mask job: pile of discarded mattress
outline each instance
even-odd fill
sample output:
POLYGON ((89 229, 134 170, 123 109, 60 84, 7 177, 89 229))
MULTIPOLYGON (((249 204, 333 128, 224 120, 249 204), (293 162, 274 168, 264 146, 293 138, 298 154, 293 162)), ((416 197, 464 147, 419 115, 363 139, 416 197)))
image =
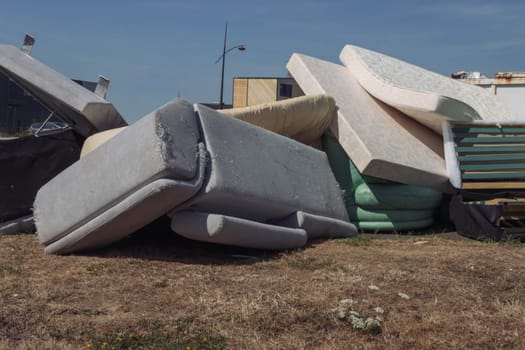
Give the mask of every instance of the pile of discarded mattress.
MULTIPOLYGON (((0 45, 0 70, 18 83, 69 124, 73 147, 64 147, 54 139, 56 147, 66 151, 61 164, 34 183, 22 209, 11 215, 28 214, 28 202, 32 200, 37 234, 47 253, 63 254, 104 246, 131 234, 161 216, 170 216, 172 232, 194 240, 262 249, 286 249, 302 247, 311 239, 349 237, 360 231, 372 232, 417 230, 431 226, 444 193, 452 194, 459 212, 473 205, 498 204, 500 209, 491 223, 504 224, 517 217, 525 196, 501 194, 500 188, 520 188, 524 175, 519 170, 523 142, 515 127, 501 131, 497 139, 480 141, 471 137, 479 123, 512 124, 513 116, 493 95, 481 88, 465 84, 393 58, 348 44, 341 52, 341 65, 294 53, 286 66, 307 96, 257 106, 219 111, 178 99, 165 104, 128 127, 110 102, 83 88, 14 48, 0 45), (461 182, 480 179, 499 194, 483 193, 467 199, 461 182), (509 157, 499 157, 504 148, 488 151, 492 147, 507 147, 510 141, 509 157), (498 144, 481 150, 476 144, 491 141, 498 144)), ((460 231, 467 234, 478 227, 469 222, 454 220, 460 231)), ((45 164, 59 152, 51 155, 35 155, 45 164)), ((43 138, 32 138, 30 142, 44 142, 43 138)))
MULTIPOLYGON (((375 231, 409 230, 427 227, 432 224, 435 210, 440 204, 442 192, 454 194, 459 191, 450 184, 450 159, 456 157, 457 150, 447 151, 455 157, 445 157, 443 142, 443 123, 473 123, 482 122, 500 124, 510 122, 515 119, 508 108, 498 101, 494 95, 479 87, 466 84, 385 55, 355 46, 346 45, 340 53, 341 65, 300 54, 293 54, 287 65, 289 71, 306 95, 324 93, 334 97, 338 108, 337 115, 323 139, 323 145, 337 180, 345 192, 345 203, 350 219, 360 230, 375 231)), ((523 173, 519 173, 516 159, 524 160, 522 150, 515 146, 524 140, 516 137, 512 141, 508 138, 500 142, 500 146, 513 141, 512 156, 515 161, 502 167, 491 163, 501 163, 502 157, 493 155, 501 153, 503 149, 478 148, 476 152, 492 156, 482 160, 484 164, 480 169, 498 170, 499 174, 482 175, 491 182, 499 179, 523 179, 523 173)), ((454 208, 451 217, 461 233, 466 233, 463 228, 471 226, 468 231, 472 234, 478 226, 471 224, 477 220, 472 216, 466 219, 454 208), (458 221, 458 215, 464 219, 458 221)), ((492 222, 509 222, 500 215, 492 222)), ((505 207, 509 208, 509 200, 505 200, 505 207)), ((505 182, 505 186, 517 187, 505 182)))
MULTIPOLYGON (((4 221, 28 212, 32 203, 37 235, 48 253, 66 253, 103 246, 126 236, 163 215, 171 216, 171 227, 176 233, 196 240, 266 249, 283 249, 303 247, 309 239, 328 237, 347 237, 357 233, 356 227, 349 222, 340 190, 323 152, 237 119, 222 115, 215 111, 180 100, 170 102, 128 127, 116 109, 101 96, 89 91, 29 56, 27 51, 22 51, 10 46, 0 46, 0 70, 41 102, 51 113, 68 123, 69 144, 65 145, 57 130, 48 136, 43 134, 12 140, 19 152, 4 152, 21 164, 14 167, 9 178, 4 175, 5 193, 10 189, 23 205, 11 200, 1 219, 3 233, 30 230, 33 218, 28 215, 4 221), (28 158, 21 154, 23 141, 31 152, 40 149, 22 165, 20 158, 28 158), (39 171, 19 182, 20 174, 29 170, 34 165, 39 171), (21 188, 29 184, 26 193, 22 201, 21 188), (37 173, 44 173, 37 179, 37 173)), ((335 115, 335 102, 325 95, 294 100, 284 113, 271 115, 275 130, 302 141, 320 141, 320 137, 335 115), (310 126, 293 121, 307 109, 310 113, 310 126)), ((237 117, 256 120, 259 112, 254 110, 238 111, 237 117)))

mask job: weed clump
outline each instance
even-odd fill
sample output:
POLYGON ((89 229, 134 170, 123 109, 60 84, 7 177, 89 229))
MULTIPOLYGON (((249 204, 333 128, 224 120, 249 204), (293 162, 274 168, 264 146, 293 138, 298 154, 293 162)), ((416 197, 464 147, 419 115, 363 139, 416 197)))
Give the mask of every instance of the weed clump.
POLYGON ((372 316, 368 315, 368 316, 361 312, 357 311, 358 307, 358 302, 351 299, 345 299, 340 301, 336 309, 335 310, 339 319, 348 322, 352 327, 354 329, 367 334, 378 334, 382 332, 382 327, 381 323, 383 320, 384 309, 380 307, 374 308, 375 315, 372 316))

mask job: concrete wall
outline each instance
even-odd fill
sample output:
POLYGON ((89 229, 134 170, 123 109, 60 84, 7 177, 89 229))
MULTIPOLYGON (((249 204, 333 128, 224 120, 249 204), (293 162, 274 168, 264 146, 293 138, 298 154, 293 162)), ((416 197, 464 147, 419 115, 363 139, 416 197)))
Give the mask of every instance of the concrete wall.
POLYGON ((525 121, 525 84, 514 84, 512 85, 501 85, 496 87, 496 96, 511 109, 512 112, 521 120, 525 121))
POLYGON ((458 80, 470 84, 479 86, 490 91, 496 95, 499 100, 509 107, 509 108, 519 120, 525 121, 525 78, 490 78, 468 79, 461 79, 458 80))

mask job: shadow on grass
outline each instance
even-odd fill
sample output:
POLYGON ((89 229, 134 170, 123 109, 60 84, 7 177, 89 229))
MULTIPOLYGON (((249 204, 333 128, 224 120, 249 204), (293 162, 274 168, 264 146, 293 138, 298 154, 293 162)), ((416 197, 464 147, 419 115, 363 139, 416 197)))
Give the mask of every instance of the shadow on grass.
POLYGON ((275 258, 282 252, 271 251, 214 244, 187 239, 173 232, 170 228, 170 221, 169 217, 163 217, 146 226, 127 237, 106 247, 88 251, 80 252, 74 255, 80 255, 117 258, 134 258, 150 260, 175 261, 191 264, 218 265, 247 265, 275 258))
MULTIPOLYGON (((132 258, 148 260, 169 261, 175 261, 187 264, 212 265, 248 265, 267 260, 272 260, 290 252, 291 251, 277 251, 263 250, 208 243, 187 239, 173 232, 170 228, 170 219, 166 216, 160 218, 129 236, 108 246, 93 250, 80 252, 73 255, 92 256, 114 258, 132 258)), ((358 236, 365 236, 366 240, 387 239, 410 239, 416 236, 433 235, 438 234, 444 238, 461 239, 455 232, 451 232, 449 223, 437 221, 431 228, 416 231, 369 233, 362 233, 358 236)), ((322 243, 324 240, 310 240, 305 247, 293 250, 293 252, 299 252, 322 243)), ((355 242, 355 238, 351 242, 355 242)))

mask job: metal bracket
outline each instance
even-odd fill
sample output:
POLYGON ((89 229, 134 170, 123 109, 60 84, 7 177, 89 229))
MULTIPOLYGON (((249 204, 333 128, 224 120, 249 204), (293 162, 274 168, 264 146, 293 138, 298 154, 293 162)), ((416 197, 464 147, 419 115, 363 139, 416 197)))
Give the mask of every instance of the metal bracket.
POLYGON ((94 93, 99 96, 105 99, 106 99, 108 89, 110 81, 108 78, 101 75, 100 74, 94 93))
POLYGON ((35 42, 35 38, 29 34, 25 34, 23 45, 20 50, 28 55, 31 55, 31 53, 33 46, 35 42))
POLYGON ((42 123, 40 127, 34 132, 34 136, 37 137, 41 136, 40 135, 41 130, 42 130, 52 117, 53 117, 54 113, 55 112, 51 111, 47 118, 42 123))

